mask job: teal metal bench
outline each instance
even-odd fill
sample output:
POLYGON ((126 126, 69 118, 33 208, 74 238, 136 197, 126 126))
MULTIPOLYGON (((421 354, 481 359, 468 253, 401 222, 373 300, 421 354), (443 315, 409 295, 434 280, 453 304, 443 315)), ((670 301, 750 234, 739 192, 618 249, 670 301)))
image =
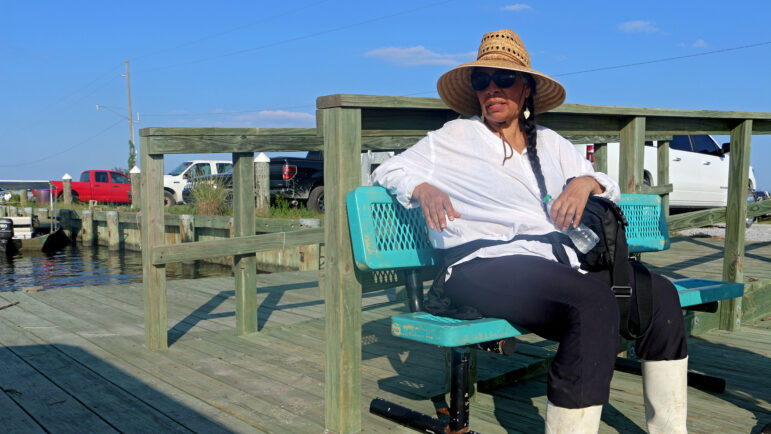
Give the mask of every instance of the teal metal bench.
MULTIPOLYGON (((466 432, 468 425, 468 404, 469 348, 476 348, 508 355, 513 351, 513 338, 530 332, 502 319, 486 318, 474 320, 462 320, 432 315, 423 311, 423 289, 420 271, 428 267, 436 267, 441 261, 441 250, 432 248, 428 236, 428 231, 420 208, 406 209, 382 187, 360 187, 347 195, 347 209, 355 265, 361 271, 399 271, 404 273, 410 313, 391 316, 391 328, 393 336, 452 349, 452 370, 450 390, 450 424, 378 398, 372 401, 370 408, 372 412, 419 430, 429 431, 466 432)), ((669 249, 669 237, 659 195, 624 194, 619 204, 629 223, 626 233, 630 254, 669 249)), ((715 312, 719 300, 742 297, 744 284, 698 279, 682 279, 673 282, 678 291, 681 305, 684 309, 715 312)), ((689 374, 689 379, 712 391, 723 391, 725 383, 711 377, 689 374)), ((627 372, 637 372, 640 366, 623 359, 617 368, 627 372)))

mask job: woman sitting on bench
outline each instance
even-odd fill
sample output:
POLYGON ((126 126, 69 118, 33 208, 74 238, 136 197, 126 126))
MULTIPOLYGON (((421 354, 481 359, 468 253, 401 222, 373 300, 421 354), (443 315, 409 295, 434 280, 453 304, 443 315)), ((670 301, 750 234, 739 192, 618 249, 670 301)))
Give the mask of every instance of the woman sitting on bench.
MULTIPOLYGON (((590 272, 582 271, 575 250, 566 246, 561 255, 543 235, 578 223, 590 195, 599 195, 618 202, 620 195, 619 186, 608 176, 593 169, 572 144, 553 131, 536 125, 535 115, 561 105, 566 93, 557 81, 531 68, 529 56, 518 34, 508 29, 485 34, 479 48, 477 60, 459 66, 440 76, 437 86, 440 97, 450 108, 470 118, 450 121, 403 153, 383 163, 372 175, 374 182, 387 188, 406 207, 421 205, 434 247, 444 249, 460 246, 476 240, 514 240, 471 250, 446 271, 442 294, 456 311, 475 312, 486 317, 502 318, 560 344, 547 378, 546 432, 597 432, 603 404, 607 403, 619 341, 619 307, 610 286, 610 271, 590 272), (544 198, 548 195, 556 198, 548 213, 544 198)), ((635 342, 636 352, 642 359, 646 420, 650 432, 686 433, 686 397, 687 347, 683 320, 676 289, 666 278, 652 274, 654 304, 651 325, 646 334, 635 342)), ((636 308, 632 301, 631 317, 634 324, 636 308)))

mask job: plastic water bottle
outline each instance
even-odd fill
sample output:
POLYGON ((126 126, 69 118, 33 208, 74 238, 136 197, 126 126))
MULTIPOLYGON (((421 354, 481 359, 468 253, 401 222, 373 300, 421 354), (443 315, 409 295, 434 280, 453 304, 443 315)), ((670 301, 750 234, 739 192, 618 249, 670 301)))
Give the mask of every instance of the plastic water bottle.
MULTIPOLYGON (((598 243, 599 239, 598 235, 584 224, 579 224, 576 228, 570 226, 567 230, 561 231, 569 237, 578 251, 584 254, 588 252, 598 243)), ((554 201, 549 194, 543 200, 547 207, 547 211, 550 213, 552 205, 554 201)))

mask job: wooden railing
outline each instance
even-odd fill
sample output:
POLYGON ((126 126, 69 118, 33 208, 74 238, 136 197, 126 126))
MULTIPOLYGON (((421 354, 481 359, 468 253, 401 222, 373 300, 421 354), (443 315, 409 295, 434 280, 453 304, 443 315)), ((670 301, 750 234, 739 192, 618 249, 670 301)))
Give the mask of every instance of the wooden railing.
MULTIPOLYGON (((326 271, 322 284, 326 303, 326 380, 325 384, 326 428, 333 432, 346 433, 361 431, 361 318, 362 290, 372 279, 356 270, 352 258, 345 206, 345 195, 360 184, 360 159, 356 157, 364 149, 376 150, 406 148, 447 121, 459 117, 438 99, 355 95, 329 95, 317 99, 317 130, 324 138, 326 271)), ((593 106, 566 104, 552 111, 538 116, 538 123, 551 128, 576 143, 599 143, 620 142, 619 183, 624 193, 646 192, 666 195, 672 189, 668 184, 668 146, 659 146, 659 186, 645 190, 643 183, 643 160, 645 139, 665 139, 676 134, 731 134, 730 178, 725 220, 727 224, 724 258, 723 281, 744 281, 741 263, 744 255, 744 220, 747 213, 747 188, 752 134, 771 134, 771 113, 728 112, 593 106)), ((732 329, 737 323, 740 298, 721 304, 721 328, 732 329)), ((606 149, 600 145, 595 162, 601 168, 607 161, 606 149)), ((755 213, 771 212, 771 200, 768 204, 752 204, 755 213)))
POLYGON ((323 242, 322 228, 255 235, 255 187, 253 158, 255 152, 320 150, 323 142, 313 129, 202 128, 146 128, 141 130, 141 208, 143 280, 143 292, 145 316, 145 341, 148 349, 165 349, 168 345, 165 263, 234 255, 236 314, 236 335, 257 332, 256 275, 256 252, 323 242), (163 167, 164 154, 232 153, 233 165, 233 205, 234 209, 233 238, 225 240, 203 241, 164 246, 163 167))

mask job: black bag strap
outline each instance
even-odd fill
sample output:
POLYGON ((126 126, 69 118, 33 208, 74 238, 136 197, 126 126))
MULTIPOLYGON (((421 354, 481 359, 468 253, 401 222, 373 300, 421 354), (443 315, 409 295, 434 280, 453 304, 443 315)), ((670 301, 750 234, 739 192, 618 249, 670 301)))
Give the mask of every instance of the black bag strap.
POLYGON ((643 336, 649 329, 652 319, 653 300, 651 274, 641 263, 630 259, 623 226, 619 225, 616 235, 615 249, 613 267, 611 275, 611 285, 619 307, 620 319, 620 333, 625 339, 635 340, 643 336), (635 296, 639 322, 638 327, 633 327, 630 316, 632 298, 635 296), (635 285, 632 287, 628 265, 631 263, 633 269, 635 285))

